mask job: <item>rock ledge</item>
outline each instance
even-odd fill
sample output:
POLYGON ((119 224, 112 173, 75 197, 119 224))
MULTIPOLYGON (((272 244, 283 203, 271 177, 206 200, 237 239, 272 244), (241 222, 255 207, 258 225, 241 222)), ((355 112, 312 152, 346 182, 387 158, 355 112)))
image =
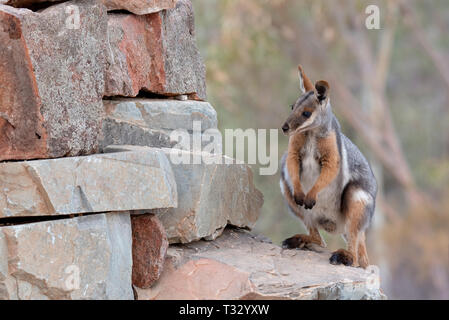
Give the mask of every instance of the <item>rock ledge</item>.
POLYGON ((168 249, 166 263, 161 277, 151 289, 136 289, 138 299, 146 300, 183 299, 281 299, 298 300, 321 299, 385 299, 386 297, 373 281, 373 275, 363 269, 357 268, 330 265, 328 261, 328 254, 297 250, 284 250, 279 247, 252 235, 248 231, 233 229, 226 229, 222 236, 213 241, 200 241, 185 245, 173 245, 168 249))

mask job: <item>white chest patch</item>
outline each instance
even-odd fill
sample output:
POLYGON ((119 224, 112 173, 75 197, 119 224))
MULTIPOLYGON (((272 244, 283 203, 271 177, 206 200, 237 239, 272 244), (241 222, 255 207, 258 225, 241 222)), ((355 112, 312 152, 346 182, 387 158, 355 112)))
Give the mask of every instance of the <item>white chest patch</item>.
POLYGON ((301 170, 300 179, 305 195, 312 188, 320 174, 319 155, 316 146, 316 140, 313 138, 309 138, 305 144, 301 153, 302 160, 301 165, 301 170))
MULTIPOLYGON (((336 178, 317 195, 317 202, 313 209, 309 210, 302 208, 304 215, 305 225, 314 226, 321 228, 319 221, 327 221, 336 225, 336 229, 331 232, 341 232, 343 227, 343 219, 340 210, 340 205, 342 189, 340 179, 336 178)), ((320 156, 317 146, 316 138, 310 137, 304 146, 301 154, 302 158, 300 180, 304 193, 307 194, 317 181, 321 171, 319 160, 320 156)))

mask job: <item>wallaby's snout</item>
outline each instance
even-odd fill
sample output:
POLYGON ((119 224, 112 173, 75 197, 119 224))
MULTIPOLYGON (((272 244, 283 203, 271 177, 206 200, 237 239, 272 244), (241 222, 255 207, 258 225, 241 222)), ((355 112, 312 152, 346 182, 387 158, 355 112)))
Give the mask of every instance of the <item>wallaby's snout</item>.
POLYGON ((299 134, 306 131, 315 129, 321 125, 327 115, 328 96, 329 90, 329 84, 323 80, 317 81, 314 87, 310 80, 305 75, 301 67, 298 66, 301 91, 302 93, 294 104, 291 105, 292 111, 282 127, 283 133, 286 135, 299 134))

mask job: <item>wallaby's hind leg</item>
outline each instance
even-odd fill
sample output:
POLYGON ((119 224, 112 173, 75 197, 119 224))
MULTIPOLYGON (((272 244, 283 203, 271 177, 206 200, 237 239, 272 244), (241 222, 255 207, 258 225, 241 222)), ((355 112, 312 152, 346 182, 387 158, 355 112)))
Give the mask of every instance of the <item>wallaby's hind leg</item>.
POLYGON ((344 235, 347 242, 347 250, 343 249, 338 250, 333 253, 330 259, 330 264, 343 264, 349 266, 356 266, 359 264, 358 257, 362 256, 361 267, 367 267, 367 257, 364 236, 364 230, 362 230, 366 220, 366 207, 370 200, 370 196, 363 190, 355 188, 348 188, 343 196, 342 210, 345 217, 345 231, 344 235), (362 249, 361 255, 358 253, 360 246, 362 249))
MULTIPOLYGON (((309 233, 308 235, 302 234, 298 234, 283 241, 281 246, 286 249, 302 248, 307 249, 309 244, 316 244, 320 246, 325 246, 325 244, 321 237, 319 231, 315 228, 308 228, 309 233)), ((289 208, 298 218, 304 221, 304 217, 300 207, 297 205, 285 180, 282 178, 281 182, 283 186, 283 193, 286 200, 289 208)))
POLYGON ((319 232, 316 228, 309 228, 309 233, 308 235, 302 234, 298 234, 283 241, 282 243, 282 247, 288 249, 298 248, 303 249, 308 249, 310 244, 316 244, 320 246, 324 246, 324 243, 319 232))
POLYGON ((365 237, 365 232, 362 232, 359 237, 358 252, 358 262, 361 268, 367 268, 369 265, 369 260, 366 248, 365 237))

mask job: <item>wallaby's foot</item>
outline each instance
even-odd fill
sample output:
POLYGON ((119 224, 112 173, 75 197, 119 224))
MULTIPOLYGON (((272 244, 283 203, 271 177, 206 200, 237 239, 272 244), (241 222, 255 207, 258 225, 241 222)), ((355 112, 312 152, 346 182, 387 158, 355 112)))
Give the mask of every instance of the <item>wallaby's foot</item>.
POLYGON ((332 253, 332 255, 329 260, 331 264, 335 265, 342 264, 346 266, 352 266, 354 262, 354 258, 352 253, 347 250, 343 249, 340 249, 332 253))
POLYGON ((360 267, 364 269, 366 269, 369 265, 369 261, 367 257, 359 257, 358 261, 359 263, 359 267, 360 267))
POLYGON ((313 243, 315 243, 311 238, 309 235, 299 234, 296 235, 287 239, 282 242, 282 248, 287 249, 293 249, 297 248, 302 249, 310 249, 307 247, 313 243))

